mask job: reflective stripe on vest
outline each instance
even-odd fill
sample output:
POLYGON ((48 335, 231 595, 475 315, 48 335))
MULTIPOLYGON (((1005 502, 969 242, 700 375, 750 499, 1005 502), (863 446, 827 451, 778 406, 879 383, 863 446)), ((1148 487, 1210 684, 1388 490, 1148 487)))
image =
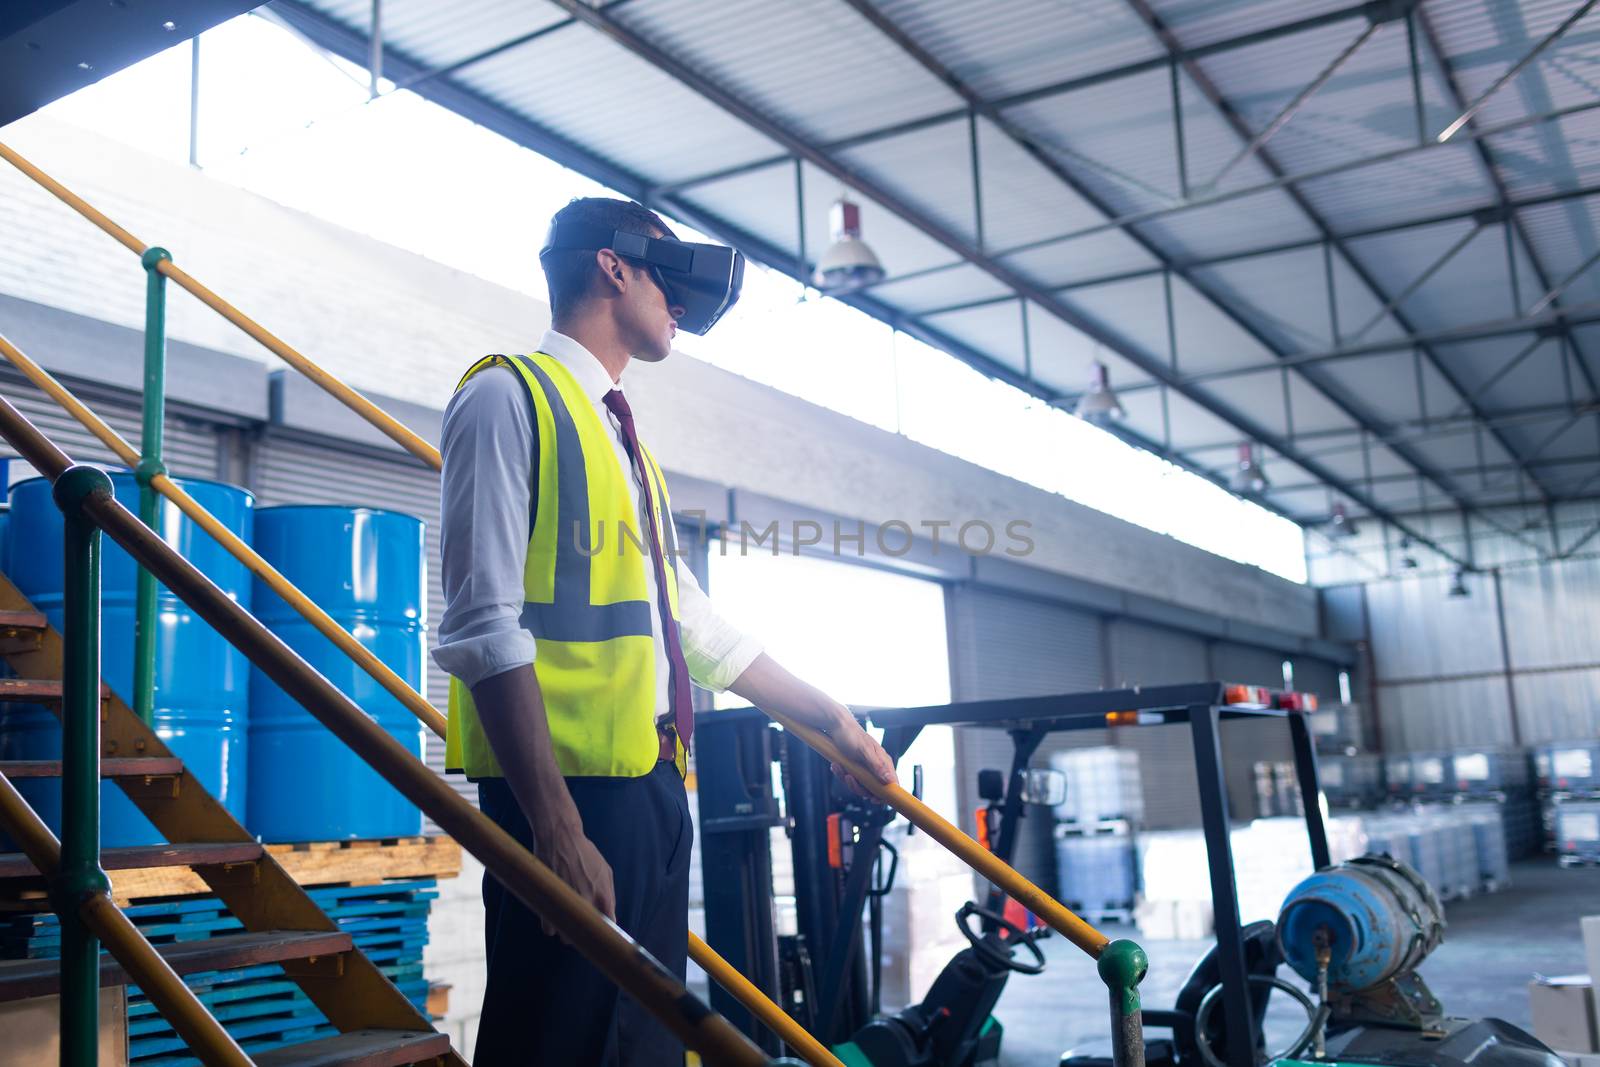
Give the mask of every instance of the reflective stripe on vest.
MULTIPOLYGON (((569 371, 550 356, 485 357, 468 370, 461 384, 488 367, 507 366, 523 383, 533 416, 537 469, 521 622, 537 639, 536 668, 559 768, 567 776, 640 776, 657 763, 655 647, 646 572, 650 568, 648 532, 636 529, 640 520, 629 490, 633 473, 618 462, 612 442, 613 430, 588 400, 569 371)), ((451 679, 445 766, 476 778, 501 776, 466 685, 451 679)), ((663 474, 645 448, 647 472, 656 504, 650 517, 669 552, 677 548, 663 474)), ((668 602, 674 619, 679 614, 675 569, 667 567, 668 602)))

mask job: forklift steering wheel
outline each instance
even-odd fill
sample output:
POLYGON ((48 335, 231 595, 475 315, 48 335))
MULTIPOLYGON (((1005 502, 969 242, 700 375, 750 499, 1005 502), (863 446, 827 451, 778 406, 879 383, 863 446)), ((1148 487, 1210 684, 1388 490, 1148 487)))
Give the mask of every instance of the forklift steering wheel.
POLYGON ((1035 939, 1001 915, 968 900, 957 913, 956 919, 958 927, 978 955, 997 966, 1022 974, 1039 974, 1045 969, 1046 961, 1035 939), (976 916, 1001 928, 1010 936, 1004 943, 997 937, 977 934, 971 929, 969 919, 976 916), (1016 958, 1008 945, 1020 945, 1028 949, 1034 958, 1031 963, 1016 958))

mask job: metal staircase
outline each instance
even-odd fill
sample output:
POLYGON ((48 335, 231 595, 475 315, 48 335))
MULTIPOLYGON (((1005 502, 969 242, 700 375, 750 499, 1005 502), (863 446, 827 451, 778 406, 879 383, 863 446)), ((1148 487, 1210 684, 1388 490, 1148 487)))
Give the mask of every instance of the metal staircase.
MULTIPOLYGON (((449 1043, 294 881, 108 686, 101 685, 101 776, 115 780, 131 801, 166 836, 168 844, 101 850, 101 865, 107 870, 173 866, 190 867, 243 924, 244 932, 153 947, 176 975, 277 963, 341 1034, 253 1055, 255 1064, 384 1067, 412 1064, 465 1065, 449 1043)), ((64 671, 62 638, 6 577, 0 575, 0 654, 15 677, 0 679, 0 700, 44 704, 60 715, 64 671)), ((0 961, 0 1002, 59 993, 61 962, 55 959, 0 961)), ((26 854, 0 854, 0 896, 42 886, 47 877, 26 854)), ((0 774, 7 779, 61 776, 62 761, 0 761, 0 774)), ((102 986, 131 981, 119 964, 107 959, 99 969, 102 986)))

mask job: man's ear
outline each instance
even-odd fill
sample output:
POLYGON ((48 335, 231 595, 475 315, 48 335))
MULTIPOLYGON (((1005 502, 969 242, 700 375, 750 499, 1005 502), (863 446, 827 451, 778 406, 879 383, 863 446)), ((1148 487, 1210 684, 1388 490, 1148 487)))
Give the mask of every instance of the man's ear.
POLYGON ((620 292, 625 288, 627 275, 620 257, 612 249, 601 249, 596 252, 596 262, 601 274, 601 284, 620 292))

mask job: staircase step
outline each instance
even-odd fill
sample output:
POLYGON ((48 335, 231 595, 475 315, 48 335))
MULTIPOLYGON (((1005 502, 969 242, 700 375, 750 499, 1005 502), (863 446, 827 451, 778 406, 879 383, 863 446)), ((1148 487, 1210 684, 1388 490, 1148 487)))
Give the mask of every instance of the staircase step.
MULTIPOLYGON (((63 684, 61 680, 53 680, 18 678, 0 678, 0 701, 9 702, 58 703, 62 700, 63 684)), ((110 692, 108 687, 102 683, 100 691, 102 701, 108 699, 110 692)))
MULTIPOLYGON (((128 870, 150 868, 246 863, 259 859, 263 852, 262 844, 252 841, 237 842, 170 844, 102 849, 101 864, 105 870, 128 870)), ((0 879, 38 877, 38 872, 26 855, 21 853, 2 853, 0 857, 0 879)))
POLYGON ((44 631, 49 626, 43 612, 20 610, 0 610, 0 633, 11 631, 44 631))
MULTIPOLYGON (((352 950, 351 935, 335 931, 267 931, 226 935, 203 940, 171 943, 154 946, 178 974, 230 969, 340 954, 352 950)), ((0 1001, 11 1001, 54 994, 59 991, 59 959, 38 959, 30 960, 0 961, 0 1001)), ((132 980, 113 958, 102 957, 99 982, 103 986, 130 984, 132 980)))
POLYGON ((257 1067, 399 1067, 446 1054, 450 1051, 448 1036, 435 1032, 382 1030, 370 1029, 355 1031, 298 1045, 257 1053, 252 1057, 257 1067))
MULTIPOLYGON (((183 773, 183 762, 175 757, 107 757, 100 760, 101 776, 107 778, 167 777, 183 773)), ((62 760, 27 760, 23 761, 0 761, 0 773, 9 778, 60 778, 63 772, 62 760)))

